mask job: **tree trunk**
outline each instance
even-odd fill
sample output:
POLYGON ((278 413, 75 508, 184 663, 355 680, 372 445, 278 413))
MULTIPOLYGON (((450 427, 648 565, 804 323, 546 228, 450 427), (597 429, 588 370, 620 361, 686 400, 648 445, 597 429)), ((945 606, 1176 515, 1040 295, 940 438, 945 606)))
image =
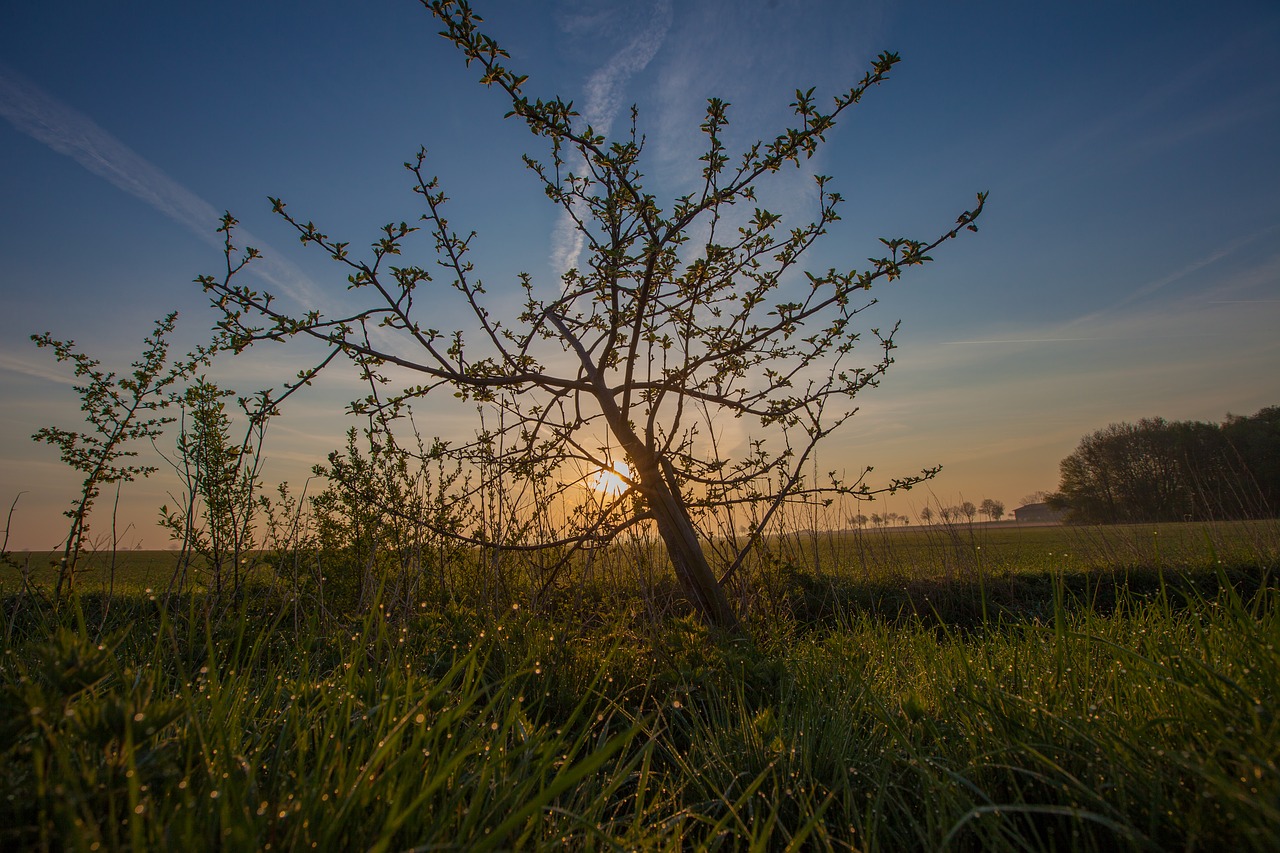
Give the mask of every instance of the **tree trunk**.
POLYGON ((610 430, 637 468, 639 490, 652 511, 678 579, 686 595, 706 621, 714 627, 740 632, 742 626, 709 565, 678 489, 678 484, 669 463, 642 441, 615 400, 613 391, 605 382, 600 369, 561 317, 553 311, 547 311, 546 317, 578 356, 585 372, 594 386, 593 393, 600 406, 610 430))
POLYGON ((632 459, 637 466, 641 489, 654 515, 659 534, 663 540, 679 581, 686 595, 710 625, 735 632, 742 630, 738 618, 710 567, 687 512, 672 483, 664 476, 660 462, 645 450, 639 453, 633 452, 632 459))

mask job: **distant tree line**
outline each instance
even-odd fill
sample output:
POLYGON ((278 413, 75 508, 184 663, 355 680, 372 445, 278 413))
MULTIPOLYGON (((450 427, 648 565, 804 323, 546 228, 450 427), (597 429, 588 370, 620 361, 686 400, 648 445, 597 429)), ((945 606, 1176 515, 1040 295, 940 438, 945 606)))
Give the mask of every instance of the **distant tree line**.
MULTIPOLYGON (((919 512, 919 522, 925 525, 932 524, 935 517, 945 524, 957 523, 963 521, 972 524, 976 516, 982 514, 994 522, 999 521, 1005 514, 1005 504, 1001 501, 988 498, 983 500, 980 506, 967 501, 955 506, 940 506, 936 512, 926 504, 919 512)), ((911 524, 913 519, 908 515, 891 512, 880 514, 857 514, 848 518, 849 525, 859 529, 865 528, 869 523, 877 527, 885 527, 896 524, 906 526, 911 524)))
POLYGON ((1112 425, 1086 436, 1074 452, 1060 462, 1061 479, 1058 493, 1049 496, 1049 504, 1066 512, 1066 520, 1075 523, 1119 523, 1271 517, 1280 509, 1280 406, 1271 406, 1251 416, 1228 415, 1222 424, 1189 421, 1171 422, 1159 417, 1112 425))

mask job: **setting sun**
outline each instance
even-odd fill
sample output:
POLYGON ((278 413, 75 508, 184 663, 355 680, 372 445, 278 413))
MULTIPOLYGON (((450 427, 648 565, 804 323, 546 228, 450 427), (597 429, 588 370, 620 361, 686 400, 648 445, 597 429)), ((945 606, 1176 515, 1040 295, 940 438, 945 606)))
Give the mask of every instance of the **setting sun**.
POLYGON ((591 476, 590 483, 592 488, 607 495, 616 496, 626 491, 630 484, 631 470, 625 462, 618 461, 611 464, 609 468, 601 468, 591 476))

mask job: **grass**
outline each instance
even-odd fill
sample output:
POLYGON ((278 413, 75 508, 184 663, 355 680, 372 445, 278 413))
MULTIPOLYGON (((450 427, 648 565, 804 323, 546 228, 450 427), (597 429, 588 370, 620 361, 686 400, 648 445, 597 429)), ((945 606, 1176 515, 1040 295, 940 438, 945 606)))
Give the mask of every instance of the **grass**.
MULTIPOLYGON (((538 608, 475 600, 425 600, 408 616, 398 604, 332 620, 291 604, 285 592, 265 585, 229 607, 198 591, 172 600, 134 585, 110 598, 90 591, 57 613, 5 577, 0 674, 0 846, 29 849, 576 849, 1061 850, 1274 849, 1280 839, 1280 633, 1273 524, 1228 527, 1198 525, 1099 531, 981 527, 772 541, 734 591, 752 618, 751 639, 715 637, 664 598, 662 579, 617 590, 621 566, 597 566, 595 579, 538 608)), ((136 567, 136 582, 160 588, 136 567)))

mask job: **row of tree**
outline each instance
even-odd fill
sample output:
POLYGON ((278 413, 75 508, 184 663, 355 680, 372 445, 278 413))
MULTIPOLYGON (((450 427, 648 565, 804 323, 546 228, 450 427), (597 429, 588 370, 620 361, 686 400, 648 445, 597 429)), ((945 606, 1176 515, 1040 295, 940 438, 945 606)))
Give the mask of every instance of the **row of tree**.
MULTIPOLYGON (((939 507, 936 516, 941 522, 946 523, 963 520, 971 524, 979 513, 993 522, 999 522, 1005 513, 1005 505, 1001 501, 989 498, 985 498, 978 506, 969 501, 963 501, 960 505, 939 507)), ((927 506, 921 510, 920 516, 922 521, 927 524, 932 522, 935 513, 927 506)))
POLYGON ((1074 452, 1060 462, 1061 479, 1058 493, 1049 497, 1050 504, 1066 512, 1067 521, 1077 523, 1118 523, 1272 517, 1280 506, 1280 406, 1271 406, 1251 416, 1228 415, 1221 424, 1189 421, 1171 422, 1159 417, 1111 425, 1086 436, 1074 452))
MULTIPOLYGON (((919 515, 920 523, 928 525, 933 523, 935 519, 943 523, 949 523, 963 521, 970 523, 980 514, 994 522, 1000 520, 1005 514, 1005 507, 1002 501, 986 498, 979 506, 967 500, 956 506, 941 506, 936 512, 928 506, 921 509, 919 515)), ((883 527, 898 524, 905 526, 912 523, 911 516, 892 512, 881 514, 859 514, 851 517, 849 521, 854 527, 863 528, 869 523, 878 527, 883 527)))

